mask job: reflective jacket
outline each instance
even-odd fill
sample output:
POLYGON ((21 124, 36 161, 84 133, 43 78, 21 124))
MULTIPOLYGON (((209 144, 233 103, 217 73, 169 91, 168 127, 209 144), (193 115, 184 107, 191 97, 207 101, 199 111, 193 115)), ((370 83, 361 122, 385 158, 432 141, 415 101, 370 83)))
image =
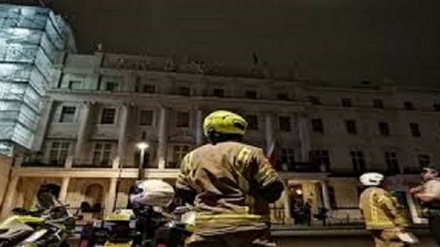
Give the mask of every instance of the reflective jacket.
POLYGON ((360 209, 361 209, 365 219, 366 227, 369 230, 377 230, 388 229, 398 227, 403 227, 407 226, 407 220, 397 200, 394 199, 390 193, 383 189, 375 187, 372 187, 367 189, 361 194, 360 199, 360 209))
POLYGON ((240 143, 231 141, 214 144, 208 144, 198 148, 186 155, 182 161, 181 168, 176 184, 177 196, 183 197, 190 203, 194 202, 197 211, 195 232, 199 234, 212 235, 245 230, 252 230, 265 229, 270 221, 269 203, 272 203, 279 199, 284 189, 283 183, 264 155, 261 149, 240 143))

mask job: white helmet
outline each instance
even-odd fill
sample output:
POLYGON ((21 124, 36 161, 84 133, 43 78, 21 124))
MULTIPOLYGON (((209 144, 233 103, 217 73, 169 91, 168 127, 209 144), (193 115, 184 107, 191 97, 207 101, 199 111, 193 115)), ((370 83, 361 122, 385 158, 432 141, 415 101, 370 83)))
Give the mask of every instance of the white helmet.
POLYGON ((378 186, 384 179, 384 175, 374 172, 368 172, 370 173, 365 173, 362 175, 361 175, 359 179, 361 183, 365 186, 378 186))
POLYGON ((157 179, 152 179, 148 180, 144 180, 137 184, 134 190, 130 195, 130 202, 146 206, 165 207, 169 205, 172 201, 174 197, 175 193, 173 187, 169 184, 161 180, 157 179))

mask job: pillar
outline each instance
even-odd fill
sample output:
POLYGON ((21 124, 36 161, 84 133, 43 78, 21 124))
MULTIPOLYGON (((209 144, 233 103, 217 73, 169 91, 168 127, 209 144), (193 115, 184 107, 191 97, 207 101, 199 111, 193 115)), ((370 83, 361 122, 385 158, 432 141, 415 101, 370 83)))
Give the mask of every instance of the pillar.
POLYGON ((283 200, 285 220, 285 224, 293 224, 293 222, 290 210, 290 200, 289 191, 286 186, 282 196, 283 200))
POLYGON ((107 195, 107 200, 105 210, 106 213, 112 213, 113 211, 114 204, 116 197, 117 182, 117 178, 111 178, 110 181, 109 189, 107 195))
POLYGON ((16 195, 17 186, 19 181, 19 177, 17 176, 13 176, 9 182, 6 194, 4 201, 2 205, 0 219, 4 219, 5 218, 10 214, 12 209, 13 209, 16 195))
POLYGON ((129 106, 125 104, 123 104, 120 108, 120 120, 118 144, 117 158, 118 160, 116 167, 116 168, 119 167, 119 163, 120 163, 124 164, 126 160, 126 155, 125 155, 127 143, 127 130, 128 124, 129 106))
POLYGON ((265 116, 265 129, 266 147, 266 152, 267 152, 272 148, 271 145, 273 145, 274 141, 275 141, 274 139, 273 122, 273 118, 271 114, 269 113, 268 112, 265 116))
POLYGON ((203 143, 203 134, 204 136, 203 129, 203 114, 201 110, 199 108, 196 113, 196 144, 197 146, 201 146, 203 143))
POLYGON ((307 118, 303 115, 301 115, 298 120, 299 132, 299 136, 301 144, 301 161, 306 163, 309 159, 309 155, 311 148, 310 139, 310 135, 307 118))
POLYGON ((42 101, 43 106, 42 107, 41 113, 42 113, 38 122, 37 129, 40 130, 36 132, 32 148, 35 151, 40 151, 42 148, 42 146, 47 130, 51 116, 53 106, 54 102, 52 99, 43 98, 42 101))
POLYGON ((78 132, 76 145, 75 148, 75 159, 84 159, 85 155, 85 147, 84 147, 87 142, 88 138, 88 125, 90 116, 91 104, 90 102, 84 102, 81 109, 81 115, 78 132))
POLYGON ((161 169, 165 169, 167 150, 167 145, 168 125, 168 109, 161 107, 160 112, 159 120, 158 145, 157 154, 158 168, 161 169))
POLYGON ((321 187, 321 189, 324 207, 329 210, 331 209, 330 200, 329 201, 328 186, 327 181, 320 181, 321 187))
POLYGON ((70 177, 64 177, 62 181, 60 193, 59 195, 59 199, 62 203, 66 203, 68 188, 70 180, 70 177))

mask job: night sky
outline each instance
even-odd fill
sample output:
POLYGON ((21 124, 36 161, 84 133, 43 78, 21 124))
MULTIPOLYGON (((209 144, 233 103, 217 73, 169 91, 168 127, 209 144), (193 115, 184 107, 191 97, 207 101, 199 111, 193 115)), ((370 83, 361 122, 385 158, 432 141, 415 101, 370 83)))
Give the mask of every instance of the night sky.
POLYGON ((434 0, 86 0, 59 0, 54 2, 53 8, 59 13, 67 15, 76 34, 79 51, 89 53, 94 52, 97 43, 103 43, 104 50, 119 53, 187 56, 190 58, 211 61, 220 61, 245 65, 252 63, 252 52, 256 52, 260 61, 267 61, 277 75, 283 75, 297 63, 298 70, 300 77, 337 83, 351 83, 356 84, 365 79, 379 84, 386 77, 401 84, 440 86, 440 0, 434 0))

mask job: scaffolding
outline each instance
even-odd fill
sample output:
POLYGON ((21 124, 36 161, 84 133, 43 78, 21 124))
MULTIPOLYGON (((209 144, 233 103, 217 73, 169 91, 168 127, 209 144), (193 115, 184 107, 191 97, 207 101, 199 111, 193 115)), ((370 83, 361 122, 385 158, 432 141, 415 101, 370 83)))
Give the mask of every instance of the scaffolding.
POLYGON ((0 154, 12 155, 14 146, 18 145, 30 150, 41 113, 41 98, 51 86, 51 79, 54 63, 61 52, 76 52, 75 43, 71 29, 63 19, 46 8, 2 4, 0 8, 0 154))

